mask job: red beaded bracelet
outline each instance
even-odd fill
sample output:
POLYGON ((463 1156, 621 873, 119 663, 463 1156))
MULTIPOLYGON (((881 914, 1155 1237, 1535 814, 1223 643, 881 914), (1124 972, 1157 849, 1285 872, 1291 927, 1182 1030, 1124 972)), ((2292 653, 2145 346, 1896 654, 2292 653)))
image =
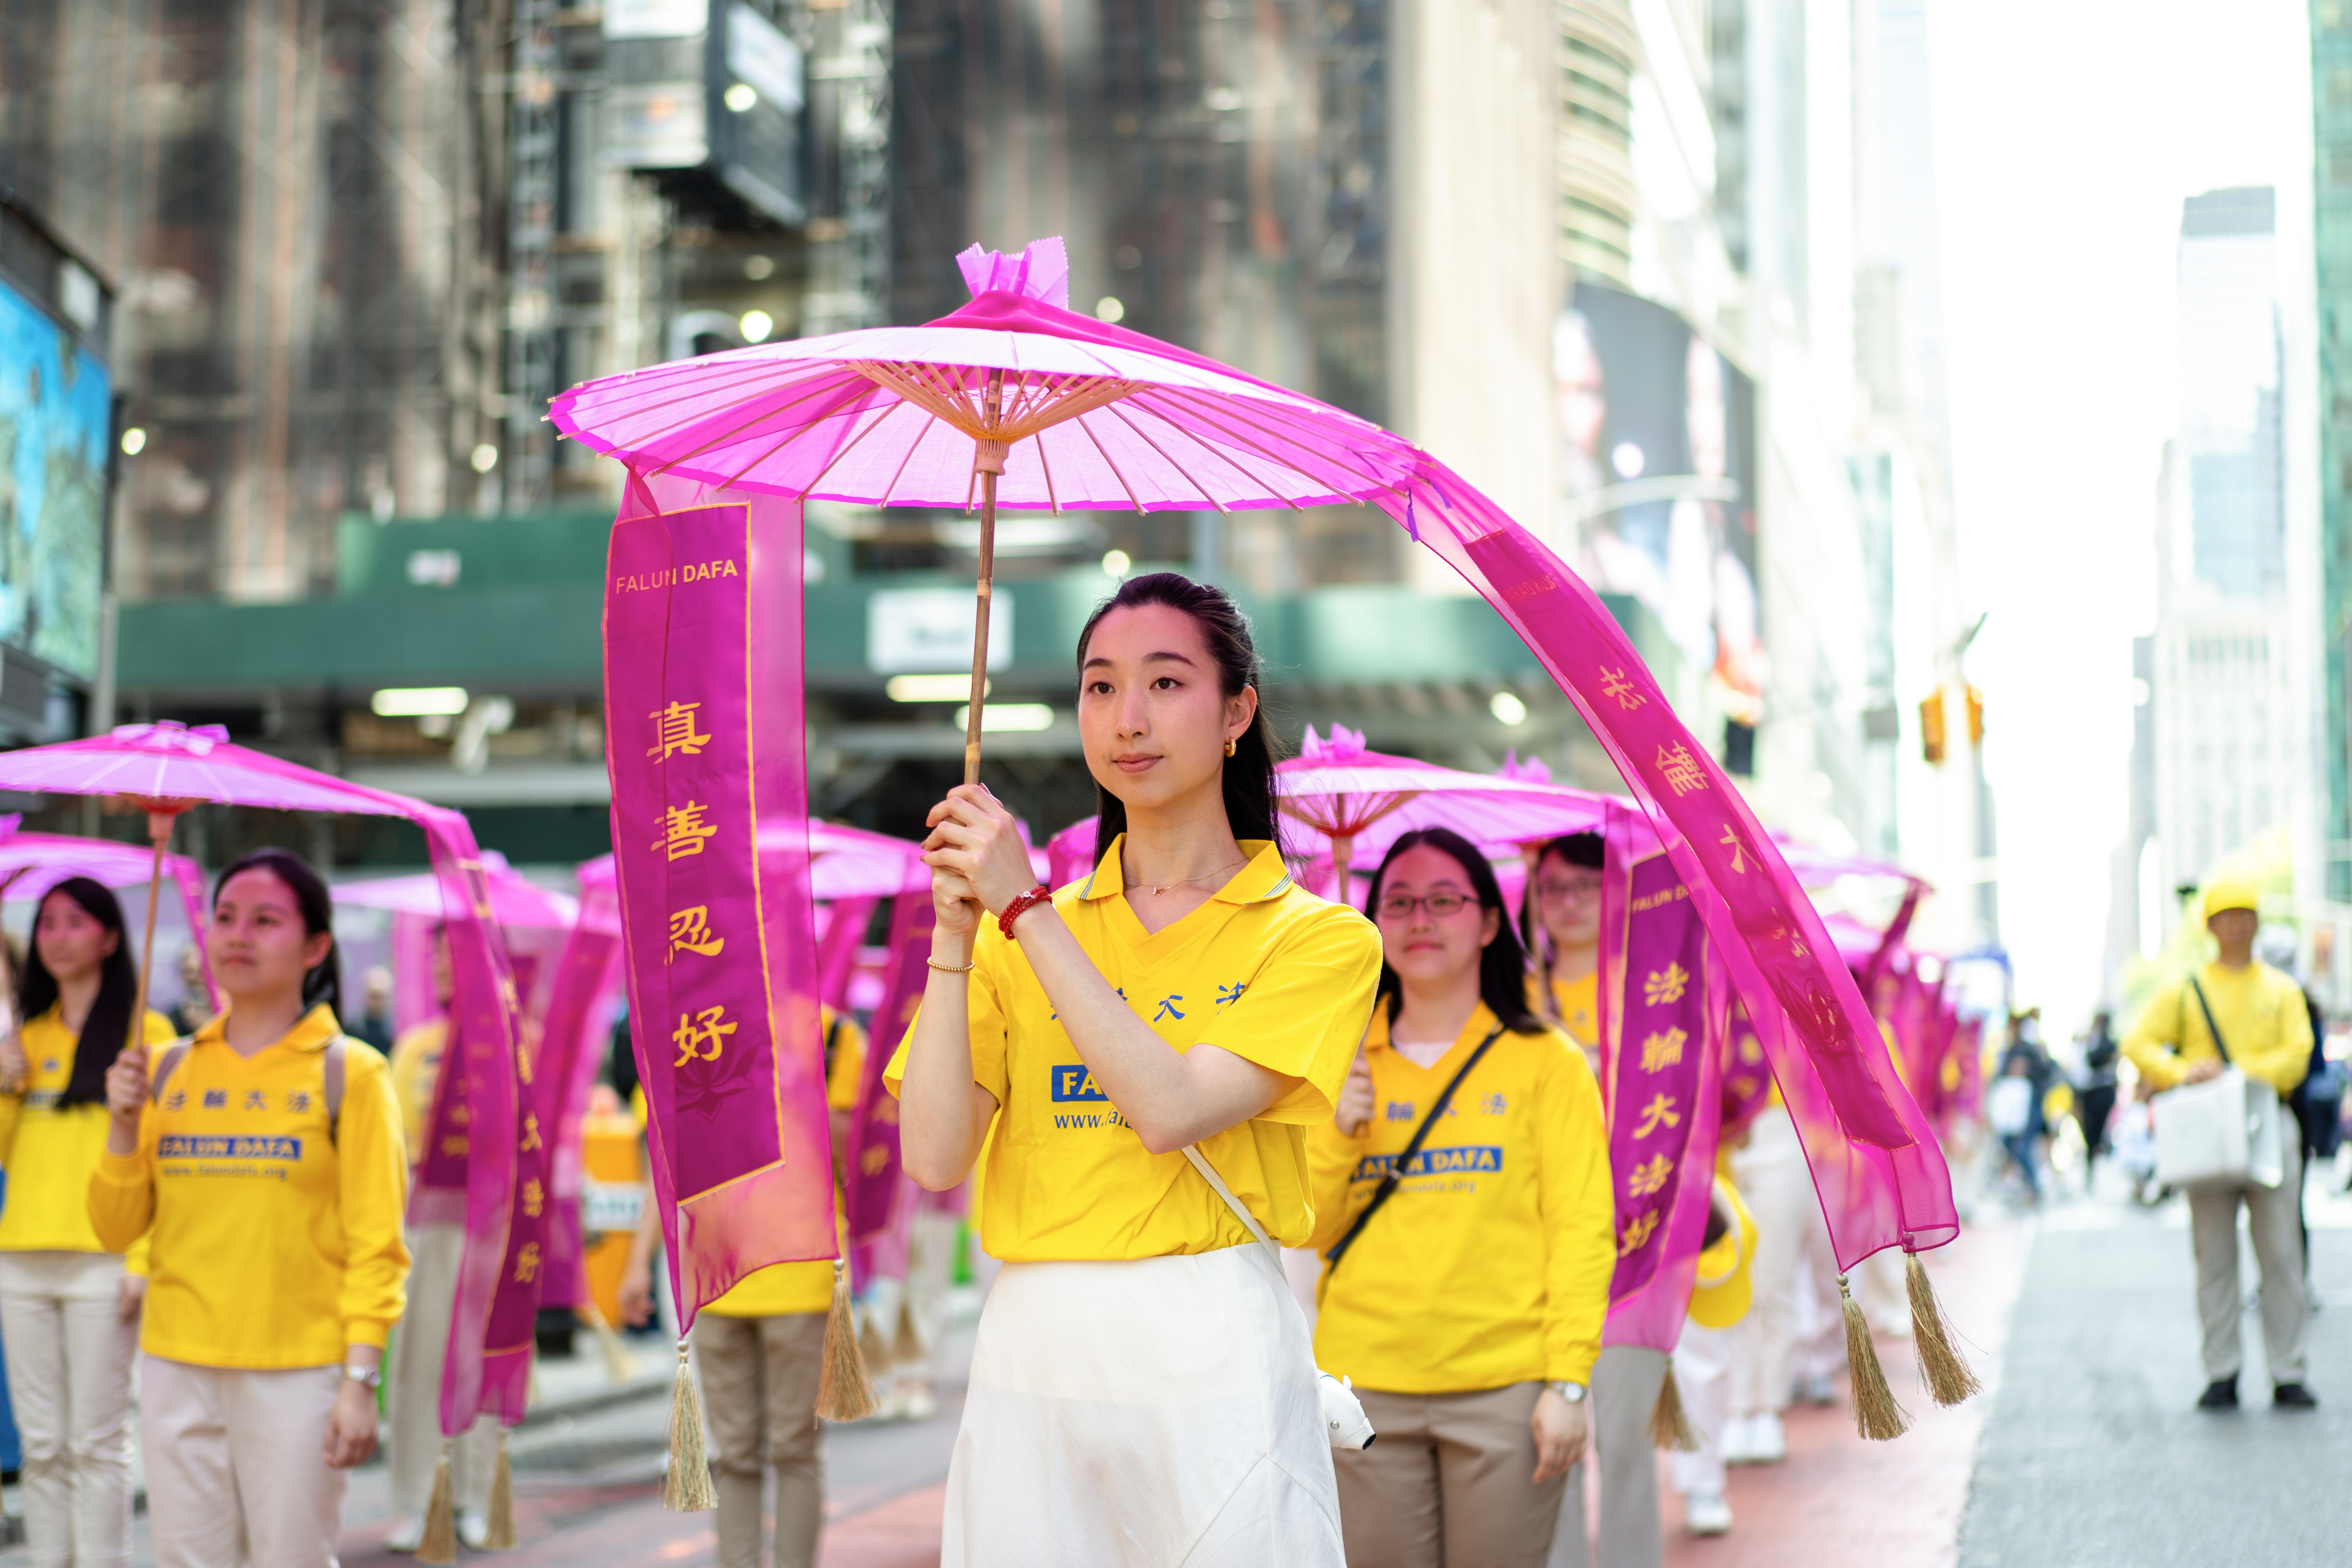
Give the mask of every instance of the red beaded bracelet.
POLYGON ((1013 934, 1013 924, 1020 916, 1034 906, 1050 901, 1053 890, 1042 883, 1008 902, 999 918, 1000 931, 1008 940, 1017 940, 1013 934))

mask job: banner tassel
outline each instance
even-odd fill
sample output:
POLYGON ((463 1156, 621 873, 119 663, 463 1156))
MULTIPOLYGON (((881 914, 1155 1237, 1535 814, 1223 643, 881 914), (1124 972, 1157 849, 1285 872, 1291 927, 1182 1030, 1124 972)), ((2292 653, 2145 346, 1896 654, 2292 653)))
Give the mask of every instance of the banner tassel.
POLYGON ((701 1401, 688 1365, 688 1343, 683 1337, 678 1343, 678 1363, 674 1390, 670 1428, 668 1458, 661 1493, 661 1505, 671 1512, 708 1511, 715 1507, 715 1493, 709 1466, 701 1401))
POLYGON ((423 1531, 415 1553, 416 1562, 436 1568, 446 1568, 457 1561, 457 1542, 451 1445, 446 1438, 436 1467, 423 1531))
POLYGON ((1654 1447, 1678 1453, 1696 1453, 1703 1446, 1687 1415, 1670 1360, 1648 1424, 1648 1433, 1654 1447))
POLYGON ((834 1296, 828 1318, 816 1412, 820 1418, 839 1423, 859 1420, 874 1415, 879 1406, 858 1342, 852 1309, 845 1260, 835 1259, 834 1296))
POLYGON ((888 1364, 893 1366, 919 1363, 924 1360, 928 1351, 916 1324, 910 1291, 901 1299, 896 1333, 891 1342, 888 1364))
POLYGON ((1924 1266, 1916 1254, 1906 1254, 1906 1286, 1912 1317, 1915 1351, 1922 1377, 1937 1405, 1947 1406, 1957 1405, 1981 1391, 1981 1383, 1960 1354, 1955 1342, 1956 1335, 1937 1298, 1924 1266))
POLYGON ((634 1381, 641 1371, 636 1360, 624 1345, 619 1335, 592 1302, 578 1309, 577 1316, 590 1327, 597 1341, 609 1384, 623 1385, 634 1381))
POLYGON ((1908 1417, 1895 1399, 1878 1358, 1866 1319, 1852 1295, 1845 1273, 1838 1276, 1857 1431, 1865 1440, 1886 1441, 1901 1436, 1908 1428, 1908 1417))
POLYGON ((499 1429, 492 1487, 489 1497, 488 1524, 483 1544, 485 1551, 509 1551, 517 1544, 512 1476, 508 1446, 508 1429, 502 1425, 499 1429))

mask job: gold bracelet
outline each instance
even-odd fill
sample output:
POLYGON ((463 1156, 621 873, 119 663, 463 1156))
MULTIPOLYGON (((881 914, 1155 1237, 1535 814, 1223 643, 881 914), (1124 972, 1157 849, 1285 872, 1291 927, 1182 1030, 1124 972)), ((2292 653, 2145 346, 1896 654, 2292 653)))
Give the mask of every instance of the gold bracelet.
POLYGON ((942 973, 968 973, 973 972, 974 963, 969 963, 962 966, 955 966, 940 964, 934 959, 927 957, 926 962, 929 968, 942 973))

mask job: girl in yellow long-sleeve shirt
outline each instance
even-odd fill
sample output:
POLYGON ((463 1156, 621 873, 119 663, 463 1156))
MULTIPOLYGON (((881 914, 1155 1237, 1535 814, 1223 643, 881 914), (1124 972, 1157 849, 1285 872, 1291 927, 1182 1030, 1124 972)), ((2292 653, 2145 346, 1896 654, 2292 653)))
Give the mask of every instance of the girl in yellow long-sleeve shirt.
POLYGON ((1549 1552, 1565 1479, 1587 1443, 1585 1393, 1599 1347, 1615 1247, 1600 1093, 1580 1050, 1527 1010, 1521 954, 1491 868, 1465 838, 1441 827, 1398 839, 1374 881, 1370 900, 1383 942, 1382 998, 1332 1121, 1309 1134, 1316 1246, 1326 1257, 1315 1345, 1319 1367, 1352 1378, 1380 1438, 1371 1448, 1336 1455, 1349 1564, 1436 1563, 1534 1568, 1549 1552), (1357 1228, 1386 1179, 1456 1074, 1463 1075, 1390 1197, 1357 1228))
MULTIPOLYGON (((106 1138, 105 1075, 127 1040, 138 988, 120 905, 109 889, 88 878, 71 878, 47 891, 37 907, 30 951, 17 992, 22 1031, 0 1046, 0 1162, 8 1174, 7 1202, 0 1213, 0 1315, 15 1413, 23 1439, 26 1533, 37 1562, 110 1568, 129 1561, 131 1494, 129 1425, 131 1373, 144 1276, 102 1247, 87 1216, 87 1189, 106 1138)), ((149 1011, 142 1034, 150 1044, 172 1037, 168 1021, 149 1011)))
POLYGON ((153 1538, 160 1568, 248 1560, 257 1568, 332 1562, 347 1469, 373 1452, 382 1346, 402 1310, 408 1258, 400 1230, 407 1174, 400 1121, 383 1057, 340 1032, 331 902, 322 882, 297 856, 263 849, 231 865, 215 889, 209 950, 229 1011, 151 1062, 148 1052, 125 1050, 108 1076, 108 1146, 89 1187, 89 1217, 100 1240, 117 1251, 147 1234, 151 1280, 142 1336, 142 1428, 153 1538))

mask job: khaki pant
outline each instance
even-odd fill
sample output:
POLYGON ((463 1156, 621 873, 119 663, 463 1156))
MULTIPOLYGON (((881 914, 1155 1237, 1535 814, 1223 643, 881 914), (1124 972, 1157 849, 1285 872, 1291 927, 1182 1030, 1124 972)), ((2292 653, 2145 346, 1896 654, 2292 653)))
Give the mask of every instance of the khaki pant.
POLYGON ((745 1319, 704 1312, 696 1317, 691 1336, 710 1440, 710 1458, 717 1500, 715 1521, 719 1568, 761 1568, 765 1472, 772 1468, 776 1478, 774 1561, 777 1568, 810 1568, 814 1563, 824 1509, 823 1469, 814 1405, 823 1363, 827 1314, 814 1311, 745 1319))
POLYGON ((158 1568, 334 1568, 347 1475, 324 1460, 328 1418, 344 1376, 341 1364, 273 1372, 196 1366, 145 1354, 141 1363, 142 1442, 146 1459, 150 1524, 158 1568))
MULTIPOLYGON (((440 1424, 440 1394, 465 1236, 461 1226, 436 1224, 411 1227, 406 1236, 412 1258, 404 1312, 394 1334, 385 1403, 388 1429, 385 1444, 392 1507, 396 1515, 417 1517, 426 1512, 444 1440, 440 1424)), ((452 1458, 455 1506, 461 1510, 488 1511, 498 1446, 495 1421, 483 1417, 455 1443, 452 1458)))
POLYGON ((129 1416, 138 1322, 121 1321, 118 1304, 124 1267, 121 1258, 107 1253, 43 1250, 0 1252, 0 1339, 5 1339, 9 1390, 21 1438, 26 1532, 34 1568, 123 1568, 130 1561, 131 1463, 129 1416))
MULTIPOLYGON (((1647 1429, 1669 1364, 1665 1352, 1631 1346, 1605 1346, 1594 1365, 1589 1397, 1591 1434, 1587 1463, 1598 1465, 1600 1479, 1596 1568, 1658 1568, 1663 1550, 1654 1445, 1647 1429)), ((1549 1568, 1584 1568, 1589 1560, 1584 1521, 1584 1489, 1580 1467, 1570 1474, 1561 1504, 1559 1526, 1548 1561, 1549 1568)))
POLYGON ((1367 1449, 1334 1451, 1342 1527, 1348 1568, 1540 1568, 1551 1544, 1566 1477, 1533 1483, 1537 1455, 1529 1422, 1542 1384, 1528 1381, 1487 1392, 1420 1395, 1357 1390, 1378 1436, 1367 1449))
POLYGON ((2310 1310, 2305 1290, 2299 1202, 2302 1179, 2301 1138, 2294 1116, 2282 1105, 2277 1111, 2281 1127, 2284 1179, 2275 1190, 2252 1184, 2220 1189, 2191 1189, 2188 1194, 2197 1273, 2203 1362, 2209 1381, 2236 1377, 2242 1367, 2240 1262, 2236 1219, 2241 1200, 2248 1211, 2251 1239, 2259 1269, 2261 1317, 2268 1373, 2273 1384, 2302 1382, 2305 1373, 2305 1342, 2310 1310))

